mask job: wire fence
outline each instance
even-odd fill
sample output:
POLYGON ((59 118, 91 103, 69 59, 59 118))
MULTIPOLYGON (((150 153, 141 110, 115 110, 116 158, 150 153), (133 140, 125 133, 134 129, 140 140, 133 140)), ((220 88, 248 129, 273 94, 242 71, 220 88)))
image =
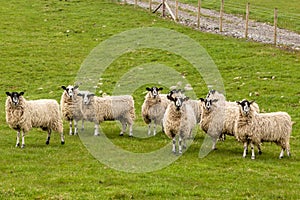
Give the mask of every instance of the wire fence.
MULTIPOLYGON (((172 17, 176 22, 180 17, 180 11, 188 12, 197 17, 196 25, 199 29, 202 23, 202 19, 207 18, 214 19, 218 19, 219 23, 218 27, 214 27, 215 30, 222 32, 224 27, 230 20, 225 15, 232 14, 242 19, 239 23, 243 23, 244 30, 243 31, 243 37, 239 32, 239 37, 247 38, 249 33, 248 28, 249 20, 264 23, 270 26, 267 31, 269 35, 273 32, 272 39, 267 39, 274 41, 269 43, 274 43, 276 46, 278 39, 278 28, 290 30, 295 33, 297 37, 300 32, 300 13, 286 13, 279 8, 273 8, 273 9, 252 4, 248 3, 234 3, 228 2, 224 0, 206 1, 202 0, 180 0, 186 2, 179 2, 179 0, 127 0, 123 0, 124 2, 133 3, 135 6, 143 4, 147 4, 147 8, 150 12, 154 12, 158 11, 161 12, 163 17, 168 16, 172 17), (205 9, 214 10, 214 14, 210 14, 205 13, 205 9), (185 7, 192 5, 193 9, 185 7)), ((300 43, 300 37, 298 42, 296 37, 292 43, 300 43)), ((283 35, 280 40, 284 37, 283 35)), ((253 29, 253 25, 251 28, 253 29)), ((259 32, 263 32, 262 30, 259 32)))

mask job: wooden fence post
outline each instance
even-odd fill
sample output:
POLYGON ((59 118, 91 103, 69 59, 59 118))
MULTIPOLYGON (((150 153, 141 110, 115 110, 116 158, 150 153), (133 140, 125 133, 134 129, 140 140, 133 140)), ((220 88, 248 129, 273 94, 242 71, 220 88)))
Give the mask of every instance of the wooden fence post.
POLYGON ((162 0, 162 17, 165 17, 166 16, 165 9, 166 11, 166 7, 165 0, 162 0))
POLYGON ((197 28, 200 28, 200 22, 201 8, 201 0, 198 0, 198 4, 197 17, 197 28))
POLYGON ((249 1, 246 5, 246 14, 245 29, 245 37, 247 40, 248 34, 248 29, 249 15, 250 4, 249 1))
POLYGON ((152 12, 152 0, 149 0, 149 11, 152 12))
POLYGON ((277 8, 275 8, 274 11, 274 45, 276 45, 277 41, 277 16, 278 18, 277 13, 277 8))
POLYGON ((222 30, 223 26, 222 17, 223 19, 224 5, 224 0, 221 0, 220 16, 220 21, 219 30, 220 32, 224 31, 222 30))
POLYGON ((138 7, 137 6, 137 0, 134 0, 134 8, 138 7))
POLYGON ((176 0, 175 3, 175 21, 178 21, 178 0, 176 0))

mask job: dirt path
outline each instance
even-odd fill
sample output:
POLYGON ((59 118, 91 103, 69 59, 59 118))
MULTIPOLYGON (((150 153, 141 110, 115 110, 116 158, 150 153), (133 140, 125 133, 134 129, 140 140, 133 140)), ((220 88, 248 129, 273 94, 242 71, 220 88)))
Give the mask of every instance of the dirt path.
MULTIPOLYGON (((223 30, 221 33, 219 30, 219 12, 212 10, 201 8, 201 14, 204 16, 201 16, 200 28, 197 28, 197 8, 193 6, 187 4, 179 3, 179 9, 178 14, 179 18, 178 23, 192 27, 201 31, 230 36, 237 38, 245 38, 245 20, 241 17, 229 14, 223 14, 223 30)), ((256 22, 252 20, 249 20, 248 29, 248 40, 251 40, 264 43, 270 44, 274 44, 274 26, 270 25, 266 23, 256 22)), ((300 35, 294 32, 288 30, 277 28, 277 45, 281 47, 297 50, 300 51, 300 35)), ((146 2, 142 2, 138 1, 138 5, 143 8, 148 9, 150 5, 146 2)), ((175 1, 167 1, 174 13, 175 11, 175 1)), ((162 1, 157 0, 153 0, 153 8, 162 1)), ((134 4, 134 0, 126 0, 127 3, 134 4)), ((161 12, 161 9, 158 10, 161 12)))

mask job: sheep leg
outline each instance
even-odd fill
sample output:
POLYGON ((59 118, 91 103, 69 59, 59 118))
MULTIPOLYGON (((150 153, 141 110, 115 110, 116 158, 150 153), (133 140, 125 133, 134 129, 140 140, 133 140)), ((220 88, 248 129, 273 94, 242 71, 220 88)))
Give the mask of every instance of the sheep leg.
POLYGON ((212 146, 212 150, 217 150, 216 146, 217 138, 212 137, 212 141, 213 145, 212 146))
POLYGON ((261 155, 262 153, 260 144, 257 145, 258 150, 258 154, 261 155))
POLYGON ((84 131, 84 120, 82 118, 82 124, 81 131, 84 131))
POLYGON ((175 155, 176 151, 176 137, 173 137, 172 140, 172 151, 175 155))
POLYGON ((95 126, 94 136, 99 136, 99 123, 95 123, 95 125, 94 128, 95 126))
POLYGON ((48 134, 46 142, 46 145, 49 145, 50 141, 51 133, 51 129, 48 129, 48 134))
POLYGON ((125 121, 121 121, 122 127, 122 129, 119 135, 122 136, 124 135, 124 133, 126 130, 127 125, 125 121))
POLYGON ((72 120, 70 120, 69 123, 69 129, 70 127, 69 131, 69 135, 70 135, 74 134, 72 132, 72 120))
POLYGON ((156 126, 157 126, 156 122, 154 122, 154 126, 153 133, 154 137, 156 134, 156 126))
POLYGON ((148 136, 152 135, 151 134, 151 121, 148 125, 148 136))
POLYGON ((62 145, 65 144, 63 131, 60 133, 61 139, 61 143, 62 145))
POLYGON ((179 134, 178 147, 179 145, 179 154, 182 154, 182 138, 179 134))
POLYGON ((248 152, 248 142, 244 142, 244 148, 243 157, 245 158, 248 152))
POLYGON ((74 135, 77 135, 78 133, 78 121, 76 120, 74 120, 74 135))
POLYGON ((290 157, 291 155, 290 150, 289 141, 287 141, 286 144, 286 148, 287 156, 290 157))
POLYGON ((17 133, 16 143, 16 147, 19 147, 20 145, 20 130, 18 130, 17 133))
POLYGON ((132 137, 133 135, 132 131, 133 129, 133 123, 130 123, 129 126, 129 136, 132 137))
POLYGON ((22 134, 22 143, 21 148, 24 148, 25 146, 25 131, 23 129, 22 134))
POLYGON ((251 141, 250 146, 251 144, 251 149, 252 153, 251 158, 253 161, 255 158, 255 154, 254 145, 251 141))

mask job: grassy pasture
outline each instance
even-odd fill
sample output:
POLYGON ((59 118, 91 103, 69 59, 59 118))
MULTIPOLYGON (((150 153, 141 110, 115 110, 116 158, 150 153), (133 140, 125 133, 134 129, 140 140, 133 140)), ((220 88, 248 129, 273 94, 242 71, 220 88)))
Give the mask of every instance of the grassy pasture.
MULTIPOLYGON (((69 1, 48 0, 38 1, 1 1, 0 46, 1 51, 0 64, 1 75, 0 88, 0 199, 221 199, 300 199, 298 188, 300 184, 299 161, 300 148, 299 141, 300 118, 298 113, 299 107, 299 52, 288 52, 266 45, 238 40, 217 35, 201 33, 150 14, 143 10, 104 1, 79 0, 69 1), (281 110, 289 113, 295 123, 291 139, 292 158, 278 159, 279 149, 276 145, 267 143, 263 145, 263 154, 254 161, 242 158, 242 145, 228 136, 226 141, 218 143, 218 149, 202 159, 197 157, 205 135, 199 128, 192 146, 178 160, 161 170, 147 173, 127 173, 114 170, 95 159, 84 146, 78 136, 68 136, 68 123, 64 126, 66 144, 61 147, 58 134, 53 133, 49 146, 45 146, 46 134, 38 129, 32 129, 26 137, 26 149, 15 148, 15 132, 8 127, 5 121, 5 91, 24 91, 27 99, 51 98, 59 101, 62 92, 61 85, 73 84, 81 64, 93 48, 103 41, 114 35, 127 30, 142 27, 162 27, 178 31, 192 38, 205 48, 214 61, 222 75, 228 100, 236 100, 246 98, 255 99, 261 109, 268 112, 281 110)), ((201 77, 196 76, 186 60, 164 51, 151 49, 143 49, 122 55, 104 72, 103 85, 98 89, 110 94, 119 77, 131 68, 147 62, 162 63, 175 69, 184 74, 193 87, 198 97, 204 96, 208 90, 201 77)), ((119 127, 111 122, 105 122, 102 126, 110 140, 119 147, 135 152, 150 152, 169 143, 169 139, 160 132, 154 137, 143 139, 118 136, 119 127)), ((143 101, 144 93, 144 86, 134 92, 137 119, 136 124, 143 125, 140 115, 140 107, 143 101)))

